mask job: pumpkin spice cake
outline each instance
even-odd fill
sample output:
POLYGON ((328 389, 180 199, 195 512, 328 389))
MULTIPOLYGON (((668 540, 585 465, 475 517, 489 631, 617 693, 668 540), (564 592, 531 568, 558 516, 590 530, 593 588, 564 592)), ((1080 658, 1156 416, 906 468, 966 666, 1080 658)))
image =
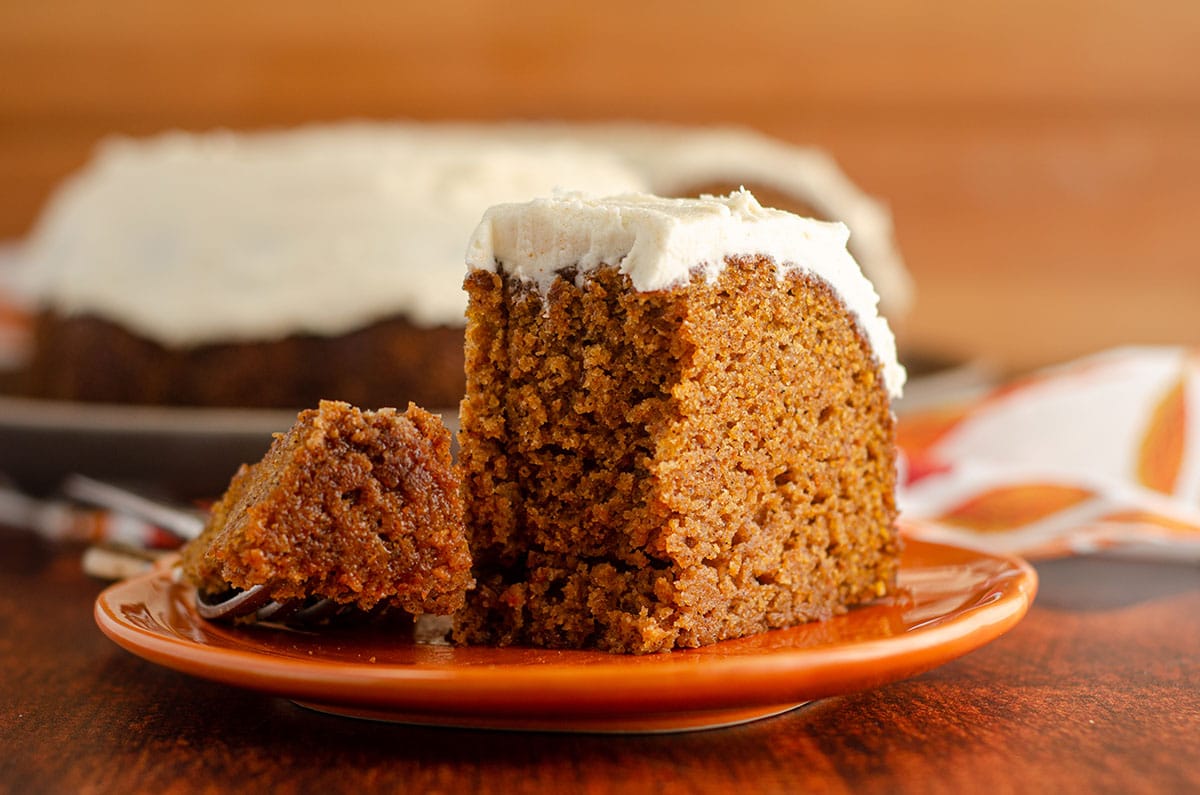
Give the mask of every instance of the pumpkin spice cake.
POLYGON ((572 195, 489 209, 472 240, 468 255, 467 394, 461 409, 460 455, 465 515, 477 583, 454 622, 458 642, 580 647, 639 653, 696 646, 830 616, 889 592, 897 569, 894 440, 890 403, 904 383, 891 332, 876 310, 878 296, 846 250, 846 228, 763 208, 745 191, 722 198, 672 200, 637 194, 599 201, 572 195))
POLYGON ((599 195, 638 191, 681 197, 751 185, 787 210, 801 206, 853 229, 853 251, 882 294, 884 312, 894 321, 908 309, 911 287, 893 240, 889 213, 848 179, 827 154, 738 128, 665 126, 639 123, 387 123, 310 125, 290 130, 186 133, 105 140, 88 164, 56 191, 20 252, 17 284, 35 324, 29 360, 11 387, 36 398, 129 404, 301 408, 332 398, 358 405, 404 405, 409 401, 443 410, 457 406, 463 395, 463 239, 487 207, 567 188, 599 195))
POLYGON ((220 604, 232 592, 257 592, 259 604, 271 600, 278 604, 320 600, 370 610, 378 605, 396 606, 411 614, 449 614, 460 607, 470 582, 470 559, 462 524, 462 509, 450 452, 450 434, 439 418, 411 404, 403 414, 391 408, 365 412, 344 403, 323 400, 317 409, 301 412, 293 428, 277 437, 261 462, 239 469, 200 537, 184 548, 183 574, 197 586, 202 603, 220 604))

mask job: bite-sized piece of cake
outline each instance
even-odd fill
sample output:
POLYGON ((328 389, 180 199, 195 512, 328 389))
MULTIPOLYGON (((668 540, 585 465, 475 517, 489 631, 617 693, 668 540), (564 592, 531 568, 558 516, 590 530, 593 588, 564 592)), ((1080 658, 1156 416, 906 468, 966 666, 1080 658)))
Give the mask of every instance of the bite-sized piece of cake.
POLYGON ((458 477, 451 460, 450 434, 439 418, 410 403, 405 414, 389 408, 366 412, 341 402, 322 401, 318 409, 301 412, 294 427, 278 436, 261 462, 240 468, 200 537, 185 547, 182 564, 185 576, 196 585, 202 598, 215 598, 232 589, 247 591, 258 586, 263 597, 280 602, 318 598, 369 610, 382 603, 416 614, 449 614, 461 606, 470 583, 470 557, 463 529, 458 477))
POLYGON ((846 228, 762 208, 748 192, 677 201, 636 194, 598 201, 570 196, 491 208, 474 235, 468 255, 467 395, 462 405, 460 441, 465 515, 478 584, 454 622, 456 641, 647 652, 691 647, 830 616, 887 593, 895 578, 899 547, 895 522, 895 458, 890 398, 899 394, 904 378, 887 324, 876 312, 877 295, 846 250, 846 228))

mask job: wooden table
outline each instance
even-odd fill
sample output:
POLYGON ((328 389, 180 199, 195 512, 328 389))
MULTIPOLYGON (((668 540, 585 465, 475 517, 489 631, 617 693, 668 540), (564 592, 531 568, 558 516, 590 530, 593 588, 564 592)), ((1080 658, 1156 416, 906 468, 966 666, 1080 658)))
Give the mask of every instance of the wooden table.
POLYGON ((1200 792, 1200 622, 1200 567, 1080 558, 1039 564, 1040 594, 1028 618, 1003 638, 942 668, 880 689, 833 698, 772 719, 729 729, 661 736, 602 736, 463 731, 363 722, 311 713, 285 700, 202 681, 145 662, 111 644, 92 623, 91 604, 104 584, 81 573, 79 549, 53 547, 11 528, 0 532, 0 792, 154 792, 228 791, 342 792, 752 792, 1200 792))

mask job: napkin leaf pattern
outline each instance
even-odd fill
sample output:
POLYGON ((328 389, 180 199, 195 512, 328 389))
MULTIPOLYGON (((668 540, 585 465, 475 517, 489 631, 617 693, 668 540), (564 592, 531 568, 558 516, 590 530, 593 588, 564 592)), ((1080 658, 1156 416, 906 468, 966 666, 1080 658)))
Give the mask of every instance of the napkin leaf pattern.
POLYGON ((896 432, 903 463, 899 500, 905 533, 930 540, 1037 558, 1106 551, 1166 560, 1200 562, 1200 366, 1200 350, 1175 347, 1139 347, 1112 350, 1015 380, 970 403, 944 406, 900 416, 896 432))
POLYGON ((1139 450, 1137 462, 1137 479, 1144 487, 1166 494, 1174 493, 1182 465, 1187 424, 1186 386, 1187 374, 1186 369, 1167 390, 1153 410, 1139 450))
POLYGON ((1200 535, 1200 528, 1193 524, 1149 511, 1137 510, 1129 510, 1111 513, 1103 517, 1103 521, 1111 523, 1126 525, 1140 525, 1152 527, 1156 530, 1178 535, 1182 537, 1200 535))
POLYGON ((1050 483, 1029 483, 994 488, 975 495, 938 517, 939 521, 961 528, 981 533, 992 533, 1016 530, 1081 504, 1096 495, 1092 490, 1075 486, 1050 483))

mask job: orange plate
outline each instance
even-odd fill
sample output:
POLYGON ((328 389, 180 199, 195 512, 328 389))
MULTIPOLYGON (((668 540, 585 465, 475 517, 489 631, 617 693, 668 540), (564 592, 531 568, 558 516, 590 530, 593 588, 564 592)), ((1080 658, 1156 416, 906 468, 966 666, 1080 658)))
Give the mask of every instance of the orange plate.
POLYGON ((614 655, 602 652, 418 644, 402 633, 369 628, 303 632, 266 627, 238 627, 206 622, 193 611, 194 589, 176 582, 167 567, 109 587, 96 601, 95 618, 102 631, 121 646, 149 661, 196 676, 287 697, 314 709, 348 716, 445 726, 566 731, 621 732, 678 731, 725 726, 774 715, 814 699, 869 688, 918 674, 976 649, 1013 627, 1028 610, 1036 591, 1036 572, 1021 560, 911 539, 902 558, 897 595, 830 620, 720 643, 698 649, 643 656, 614 655))

